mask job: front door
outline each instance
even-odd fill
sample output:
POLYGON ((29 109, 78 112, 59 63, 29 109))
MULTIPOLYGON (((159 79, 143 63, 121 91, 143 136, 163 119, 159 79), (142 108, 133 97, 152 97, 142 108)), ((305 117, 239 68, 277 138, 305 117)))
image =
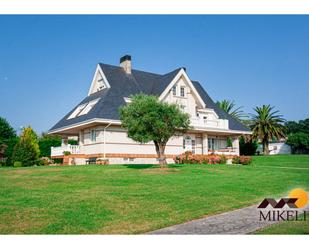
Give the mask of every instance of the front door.
POLYGON ((190 137, 191 136, 188 136, 184 137, 184 145, 183 147, 185 152, 188 151, 192 152, 194 155, 195 151, 195 140, 190 137))

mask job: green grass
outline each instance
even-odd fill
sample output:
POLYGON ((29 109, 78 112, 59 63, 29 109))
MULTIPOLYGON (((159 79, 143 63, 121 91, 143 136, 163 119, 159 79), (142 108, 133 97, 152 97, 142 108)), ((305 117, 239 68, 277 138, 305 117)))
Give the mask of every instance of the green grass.
POLYGON ((239 208, 258 203, 265 197, 281 197, 287 195, 290 190, 296 187, 309 189, 309 156, 275 156, 271 157, 255 157, 252 166, 200 165, 170 166, 169 170, 162 170, 156 167, 146 165, 138 166, 121 165, 111 166, 75 166, 16 168, 0 168, 0 234, 7 234, 128 234, 141 233, 198 218, 239 208))
POLYGON ((272 234, 290 234, 288 235, 295 234, 309 234, 309 222, 308 215, 306 221, 289 221, 281 222, 277 224, 271 226, 260 230, 255 233, 257 234, 263 234, 267 235, 272 234))

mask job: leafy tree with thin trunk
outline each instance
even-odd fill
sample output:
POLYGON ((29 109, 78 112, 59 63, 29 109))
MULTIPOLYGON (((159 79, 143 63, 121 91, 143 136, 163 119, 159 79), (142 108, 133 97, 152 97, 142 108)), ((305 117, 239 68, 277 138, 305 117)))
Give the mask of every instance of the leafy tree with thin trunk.
POLYGON ((228 100, 224 99, 226 100, 219 101, 218 100, 216 104, 227 113, 234 117, 236 119, 240 121, 244 118, 246 118, 248 115, 244 113, 245 112, 241 109, 243 108, 242 106, 238 107, 235 106, 237 105, 233 102, 235 101, 228 100))
POLYGON ((283 125, 284 121, 285 121, 279 113, 279 111, 274 111, 274 108, 269 105, 264 105, 261 107, 255 107, 254 110, 256 113, 252 115, 252 125, 253 139, 258 139, 262 142, 263 148, 263 155, 269 155, 269 141, 275 138, 278 139, 285 137, 284 130, 285 129, 283 125))
POLYGON ((120 118, 122 122, 122 126, 127 129, 128 136, 135 141, 142 143, 147 143, 153 140, 161 168, 166 165, 165 148, 168 141, 173 135, 180 135, 186 132, 190 127, 190 122, 189 115, 182 112, 176 104, 170 104, 159 101, 157 97, 143 94, 138 94, 131 97, 131 103, 128 104, 120 108, 120 118))

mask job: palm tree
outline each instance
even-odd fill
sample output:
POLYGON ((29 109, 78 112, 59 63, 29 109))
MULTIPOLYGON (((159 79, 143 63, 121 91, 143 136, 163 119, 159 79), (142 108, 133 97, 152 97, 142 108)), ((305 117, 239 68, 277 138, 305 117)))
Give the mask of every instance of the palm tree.
POLYGON ((243 112, 242 108, 244 108, 241 106, 237 108, 235 108, 236 104, 235 105, 234 101, 227 100, 223 100, 221 101, 217 101, 217 103, 216 104, 227 113, 234 117, 236 119, 240 121, 242 120, 240 119, 247 117, 247 115, 243 112))
POLYGON ((264 105, 261 107, 255 107, 254 110, 257 114, 252 114, 252 130, 254 139, 260 139, 262 143, 263 147, 263 155, 269 155, 269 141, 274 138, 279 139, 285 137, 284 130, 283 122, 285 121, 279 113, 279 111, 274 111, 274 108, 269 105, 264 105))

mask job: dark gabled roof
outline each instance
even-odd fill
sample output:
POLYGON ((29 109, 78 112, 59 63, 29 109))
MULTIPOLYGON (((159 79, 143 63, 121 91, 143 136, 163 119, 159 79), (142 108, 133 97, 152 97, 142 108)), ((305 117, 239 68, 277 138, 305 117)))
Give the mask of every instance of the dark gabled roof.
MULTIPOLYGON (((87 97, 70 111, 69 113, 50 129, 50 131, 96 118, 119 120, 119 107, 125 104, 124 97, 128 97, 133 94, 142 93, 159 96, 174 78, 181 69, 181 67, 169 73, 162 75, 136 70, 132 70, 132 74, 128 74, 120 67, 101 63, 99 64, 107 79, 111 87, 110 88, 106 88, 87 97), (96 104, 87 114, 70 119, 67 119, 78 106, 85 103, 98 98, 101 98, 96 104)), ((203 88, 197 81, 192 81, 193 84, 208 108, 213 108, 220 118, 227 119, 229 120, 229 129, 245 131, 249 131, 249 129, 233 118, 218 107, 212 100, 203 88)))

